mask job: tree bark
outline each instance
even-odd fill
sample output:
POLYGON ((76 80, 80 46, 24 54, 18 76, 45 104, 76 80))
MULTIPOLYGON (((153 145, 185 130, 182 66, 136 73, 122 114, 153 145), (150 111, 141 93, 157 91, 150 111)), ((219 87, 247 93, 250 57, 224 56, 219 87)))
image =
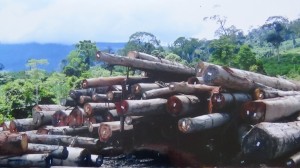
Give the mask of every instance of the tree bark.
MULTIPOLYGON (((107 142, 113 137, 117 139, 120 139, 121 129, 121 125, 120 121, 116 121, 112 122, 106 122, 100 123, 99 129, 98 130, 99 140, 102 142, 107 142), (117 137, 119 138, 116 138, 117 137)), ((133 126, 131 125, 124 124, 124 131, 128 132, 133 130, 133 126)))
POLYGON ((145 92, 153 89, 157 89, 162 88, 162 86, 156 83, 137 83, 139 84, 132 85, 131 92, 133 94, 137 96, 143 96, 141 95, 145 92))
POLYGON ((47 167, 51 166, 51 156, 50 158, 48 154, 23 154, 25 155, 17 156, 0 156, 0 167, 19 167, 23 168, 42 167, 47 167))
POLYGON ((16 119, 11 121, 9 127, 10 132, 13 133, 28 131, 33 130, 37 127, 36 126, 33 122, 33 118, 28 118, 24 119, 16 119))
POLYGON ((274 90, 262 89, 258 88, 254 90, 253 96, 255 100, 267 99, 279 97, 289 96, 293 96, 300 95, 300 91, 288 91, 274 90))
POLYGON ((49 104, 47 105, 35 105, 32 109, 32 111, 54 111, 61 110, 65 110, 67 107, 61 105, 49 104))
POLYGON ((94 90, 90 88, 86 89, 71 90, 69 91, 69 95, 72 99, 77 100, 81 97, 79 96, 90 96, 91 98, 92 94, 93 96, 94 90))
POLYGON ((22 154, 27 150, 28 146, 28 139, 27 135, 22 133, 23 134, 8 133, 0 132, 0 154, 3 155, 10 154, 14 154, 18 155, 22 154))
POLYGON ((245 103, 242 107, 241 114, 242 119, 247 122, 254 124, 265 121, 270 122, 278 120, 291 115, 295 113, 300 111, 300 105, 299 107, 300 100, 300 96, 288 96, 284 97, 281 97, 269 99, 257 100, 245 103))
POLYGON ((186 133, 191 133, 198 132, 206 130, 215 128, 225 124, 226 123, 228 123, 231 117, 230 114, 226 113, 213 113, 211 114, 207 114, 192 118, 184 118, 179 120, 178 123, 178 127, 181 132, 186 133))
POLYGON ((69 122, 68 117, 72 111, 73 110, 59 110, 55 112, 52 116, 52 125, 56 127, 62 126, 66 126, 70 123, 67 122, 69 122))
POLYGON ((195 75, 195 69, 193 68, 183 68, 178 66, 162 63, 149 61, 145 60, 133 59, 125 57, 120 56, 116 56, 106 53, 98 51, 96 55, 96 57, 99 61, 103 61, 109 63, 107 64, 120 65, 135 68, 143 70, 148 70, 156 72, 166 73, 175 74, 178 76, 186 76, 187 78, 195 75))
POLYGON ((90 165, 91 161, 91 155, 89 151, 87 149, 81 148, 67 147, 68 152, 69 154, 67 158, 63 160, 59 159, 53 159, 52 164, 52 165, 57 166, 64 166, 83 167, 81 166, 85 167, 90 165))
POLYGON ((211 98, 212 105, 214 110, 238 110, 244 102, 252 101, 252 98, 250 94, 246 93, 214 93, 211 98))
POLYGON ((2 126, 2 131, 8 131, 9 129, 10 121, 4 121, 4 122, 0 124, 1 128, 2 126))
POLYGON ((111 102, 117 102, 121 100, 122 99, 122 95, 123 95, 122 91, 111 91, 107 92, 107 99, 111 102))
POLYGON ((92 115, 94 113, 106 111, 111 109, 115 109, 116 107, 114 103, 86 103, 84 106, 84 110, 86 114, 87 112, 87 115, 92 115))
POLYGON ((52 117, 55 112, 56 111, 36 111, 32 112, 33 119, 33 123, 35 126, 37 128, 44 125, 48 125, 52 124, 52 117))
POLYGON ((118 114, 135 115, 143 116, 152 115, 164 114, 166 110, 166 105, 167 101, 166 99, 156 98, 157 99, 139 100, 126 100, 122 101, 120 107, 117 106, 117 110, 118 114))
MULTIPOLYGON (((167 112, 174 117, 188 115, 188 114, 192 114, 198 111, 202 108, 200 108, 202 103, 200 99, 198 97, 191 95, 176 95, 171 97, 170 97, 167 102, 167 112)), ((204 113, 203 111, 202 113, 204 113)))
POLYGON ((84 111, 81 107, 75 107, 71 112, 68 117, 68 123, 70 127, 79 127, 83 125, 84 125, 84 121, 86 117, 87 114, 84 111))
POLYGON ((253 129, 250 130, 243 140, 241 149, 243 153, 248 160, 266 161, 268 160, 277 158, 284 155, 288 153, 297 151, 300 147, 299 138, 300 140, 300 131, 299 127, 300 123, 298 120, 297 122, 279 123, 269 123, 265 122, 255 125, 253 129))
POLYGON ((286 164, 286 166, 292 168, 293 167, 297 167, 300 163, 300 152, 298 152, 296 153, 287 159, 286 164))
POLYGON ((165 88, 154 89, 144 92, 142 98, 145 99, 161 98, 167 98, 175 94, 176 92, 172 90, 169 89, 169 87, 163 87, 165 88))
POLYGON ((187 83, 190 84, 205 84, 203 78, 204 77, 190 77, 189 79, 188 77, 187 83))
POLYGON ((93 100, 91 96, 80 96, 79 101, 80 104, 83 105, 86 103, 93 102, 93 100))
POLYGON ((206 62, 200 61, 196 66, 196 77, 203 77, 204 75, 204 73, 206 69, 209 65, 214 65, 214 64, 206 62))
POLYGON ((97 94, 93 94, 92 99, 94 102, 107 102, 108 100, 107 95, 105 94, 99 94, 95 93, 97 94))
POLYGON ((282 90, 300 90, 300 85, 284 79, 266 76, 261 74, 251 72, 227 67, 223 67, 215 65, 209 65, 206 69, 203 76, 204 82, 209 85, 213 85, 220 86, 231 89, 242 91, 252 91, 257 88, 261 88, 265 89, 272 88, 282 90))
POLYGON ((125 76, 118 76, 116 77, 102 77, 96 78, 84 79, 82 83, 82 87, 85 88, 91 88, 107 86, 117 85, 121 85, 125 82, 128 84, 132 84, 141 82, 146 80, 146 81, 150 79, 146 77, 128 77, 128 78, 125 76))
POLYGON ((169 88, 171 90, 172 90, 177 93, 188 94, 193 94, 193 95, 197 94, 201 94, 209 92, 219 92, 219 87, 214 86, 210 86, 201 84, 197 84, 193 85, 192 84, 188 84, 185 82, 182 82, 178 83, 170 83, 169 88))
POLYGON ((60 100, 60 105, 65 106, 73 107, 77 106, 77 102, 73 99, 70 97, 66 98, 64 98, 60 100))
POLYGON ((31 154, 36 153, 47 153, 53 158, 61 159, 65 159, 67 158, 69 153, 66 147, 62 146, 54 145, 36 144, 32 143, 28 143, 28 148, 27 153, 31 154))

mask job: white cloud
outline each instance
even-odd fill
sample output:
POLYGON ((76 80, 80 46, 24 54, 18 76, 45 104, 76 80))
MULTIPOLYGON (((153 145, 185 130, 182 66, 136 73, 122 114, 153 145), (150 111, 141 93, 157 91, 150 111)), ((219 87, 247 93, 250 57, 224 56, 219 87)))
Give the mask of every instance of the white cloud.
POLYGON ((34 41, 44 43, 48 42, 75 43, 80 40, 87 39, 94 41, 106 41, 108 42, 127 41, 130 35, 138 31, 144 31, 152 33, 158 37, 162 42, 167 43, 173 42, 176 38, 182 36, 189 37, 206 38, 210 39, 214 37, 214 32, 218 26, 215 23, 202 20, 206 16, 210 16, 217 14, 227 17, 228 25, 234 25, 238 28, 243 29, 246 33, 251 25, 256 27, 263 24, 267 17, 275 15, 280 15, 288 17, 292 19, 298 18, 300 13, 299 9, 300 1, 296 0, 288 0, 284 1, 276 0, 222 0, 191 0, 187 1, 181 0, 75 0, 29 0, 25 1, 21 0, 0 0, 0 42, 5 43, 30 42, 34 41))

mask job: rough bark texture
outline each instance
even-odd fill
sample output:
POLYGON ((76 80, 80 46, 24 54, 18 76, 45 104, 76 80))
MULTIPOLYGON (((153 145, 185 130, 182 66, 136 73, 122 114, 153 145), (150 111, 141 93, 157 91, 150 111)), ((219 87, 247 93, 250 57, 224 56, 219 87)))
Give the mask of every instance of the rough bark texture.
POLYGON ((52 164, 52 165, 57 166, 66 166, 81 167, 81 166, 85 167, 90 165, 91 159, 91 154, 86 149, 82 148, 67 147, 68 153, 69 153, 67 158, 63 160, 59 159, 53 159, 52 164))
POLYGON ((269 123, 265 122, 255 125, 253 129, 252 128, 244 138, 242 144, 242 151, 246 158, 250 160, 266 161, 272 159, 277 158, 295 150, 299 149, 300 145, 299 141, 300 139, 300 123, 298 120, 297 122, 281 123, 269 123))
POLYGON ((201 131, 210 129, 221 126, 230 121, 231 116, 227 113, 215 113, 211 114, 208 114, 192 118, 184 118, 179 120, 178 123, 178 127, 181 132, 186 133, 200 132, 201 131))
MULTIPOLYGON (((202 103, 199 98, 193 95, 177 95, 170 97, 167 102, 167 112, 171 115, 175 117, 179 116, 183 116, 189 114, 197 112, 200 108, 202 103)), ((201 113, 200 111, 199 113, 201 113)))
POLYGON ((228 109, 232 110, 235 109, 239 109, 242 104, 249 101, 252 101, 252 98, 250 94, 246 93, 214 93, 211 98, 212 105, 214 110, 219 110, 224 109, 228 110, 228 109))
POLYGON ((145 77, 128 77, 128 78, 125 76, 119 76, 115 77, 106 77, 92 78, 83 80, 82 85, 83 88, 90 88, 106 86, 118 85, 122 85, 123 83, 132 84, 141 82, 145 80, 149 80, 149 78, 145 77))
POLYGON ((55 112, 56 111, 36 111, 32 112, 33 119, 33 123, 36 127, 37 128, 44 125, 50 125, 52 122, 52 117, 55 112))
POLYGON ((108 101, 107 96, 106 94, 99 94, 95 93, 94 95, 93 93, 92 100, 95 102, 104 102, 108 101))
POLYGON ((35 105, 32 109, 32 111, 54 111, 61 110, 65 110, 67 107, 60 105, 49 104, 47 105, 35 105))
POLYGON ((117 111, 119 114, 134 115, 138 115, 143 116, 152 115, 163 114, 165 113, 167 100, 165 99, 159 98, 155 98, 157 99, 139 100, 126 100, 122 101, 120 107, 117 106, 117 111))
POLYGON ((175 94, 176 92, 172 90, 169 89, 169 87, 163 87, 165 88, 154 89, 147 91, 144 93, 143 94, 142 98, 145 99, 161 98, 167 98, 175 94))
POLYGON ((110 91, 108 92, 107 93, 107 99, 111 102, 116 102, 121 100, 123 95, 123 92, 121 91, 110 91))
POLYGON ((83 105, 86 103, 93 102, 93 100, 91 96, 80 96, 79 101, 80 104, 83 105))
POLYGON ((111 55, 111 54, 106 53, 98 51, 96 56, 98 60, 107 62, 107 63, 115 65, 119 65, 131 67, 143 70, 158 71, 162 73, 167 72, 165 73, 177 74, 178 76, 182 75, 188 77, 194 76, 195 74, 195 69, 193 68, 183 68, 178 66, 167 64, 157 62, 153 62, 145 60, 133 59, 125 57, 111 55))
POLYGON ((242 108, 241 113, 241 117, 246 121, 252 123, 258 123, 264 121, 269 122, 278 120, 291 115, 295 113, 300 111, 300 105, 299 107, 300 100, 300 96, 288 96, 286 97, 281 97, 270 99, 257 100, 245 103, 242 108))
POLYGON ((18 167, 22 168, 43 167, 47 167, 51 166, 51 160, 52 162, 51 156, 50 158, 48 154, 23 154, 25 155, 17 156, 0 156, 0 167, 18 167))
POLYGON ((162 87, 160 84, 154 83, 137 83, 139 84, 132 85, 131 89, 131 93, 137 96, 142 96, 143 93, 150 90, 154 89, 158 89, 162 87))
MULTIPOLYGON (((121 136, 118 134, 121 134, 121 125, 120 121, 116 121, 112 122, 105 122, 101 123, 98 130, 99 140, 102 142, 107 142, 111 137, 116 136, 121 136)), ((124 127, 124 131, 129 131, 133 129, 133 127, 134 126, 125 124, 124 127)))
POLYGON ((179 83, 170 83, 169 88, 169 89, 175 91, 176 93, 189 94, 193 94, 197 95, 198 94, 202 94, 206 92, 219 92, 219 87, 214 86, 210 86, 201 84, 188 84, 185 82, 181 82, 179 83))
POLYGON ((223 87, 236 90, 243 91, 252 91, 257 88, 273 88, 281 90, 300 90, 300 85, 284 79, 272 77, 267 76, 256 73, 251 72, 227 67, 223 67, 215 65, 209 65, 205 70, 203 77, 205 83, 209 85, 223 86, 223 87))
POLYGON ((20 134, 10 133, 0 132, 0 154, 3 155, 10 154, 14 154, 18 155, 22 154, 27 150, 28 146, 28 138, 26 134, 20 134))
POLYGON ((81 97, 79 96, 92 96, 94 92, 94 90, 89 88, 90 89, 83 89, 75 90, 71 90, 69 91, 69 95, 72 99, 77 100, 81 97))
POLYGON ((300 95, 300 92, 298 91, 288 91, 274 90, 262 89, 258 88, 254 90, 253 94, 253 98, 256 100, 266 99, 279 97, 290 96, 300 95))
POLYGON ((72 111, 73 110, 59 110, 55 112, 52 116, 52 125, 55 126, 67 126, 69 123, 68 117, 72 111))
POLYGON ((27 153, 31 154, 36 153, 47 153, 53 158, 62 159, 66 159, 68 157, 69 153, 66 147, 63 146, 53 145, 38 144, 28 143, 28 148, 27 153))
POLYGON ((36 126, 33 122, 33 118, 28 118, 24 119, 16 119, 11 121, 9 127, 10 132, 13 133, 28 131, 33 130, 37 127, 36 126))
POLYGON ((71 112, 68 117, 68 123, 70 127, 79 127, 83 125, 84 125, 84 121, 86 117, 86 113, 84 111, 81 107, 78 107, 74 108, 71 112))
POLYGON ((102 112, 112 109, 115 109, 116 107, 114 103, 86 103, 84 106, 84 110, 88 115, 92 115, 93 113, 102 112))

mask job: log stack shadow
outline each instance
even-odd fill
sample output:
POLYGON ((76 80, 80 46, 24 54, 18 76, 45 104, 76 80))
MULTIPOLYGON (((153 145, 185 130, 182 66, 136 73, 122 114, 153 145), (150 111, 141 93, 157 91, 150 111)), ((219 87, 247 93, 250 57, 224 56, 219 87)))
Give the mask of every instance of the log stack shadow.
MULTIPOLYGON (((124 66, 144 71, 147 76, 124 76, 83 79, 81 88, 70 90, 69 96, 61 101, 61 105, 35 105, 32 110, 32 118, 16 119, 2 123, 0 128, 0 167, 49 167, 53 166, 98 167, 102 165, 110 166, 105 163, 105 159, 118 157, 125 155, 128 160, 129 156, 139 158, 151 158, 157 162, 151 166, 195 167, 212 166, 256 166, 263 164, 270 166, 283 166, 294 167, 299 164, 300 134, 300 122, 298 117, 300 110, 300 84, 296 82, 232 68, 201 62, 194 68, 136 51, 129 52, 127 57, 114 55, 98 51, 95 59, 111 64, 124 66)), ((145 166, 140 163, 134 162, 138 165, 145 166)), ((126 163, 122 166, 131 166, 126 163)))

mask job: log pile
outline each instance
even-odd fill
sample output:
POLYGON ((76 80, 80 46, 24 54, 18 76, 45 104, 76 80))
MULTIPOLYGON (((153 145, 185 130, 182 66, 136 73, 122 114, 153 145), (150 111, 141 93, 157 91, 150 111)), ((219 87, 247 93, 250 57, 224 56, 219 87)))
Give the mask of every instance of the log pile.
POLYGON ((201 62, 194 68, 169 61, 147 54, 133 51, 128 53, 127 57, 114 55, 98 51, 96 58, 109 64, 124 66, 145 71, 146 76, 124 76, 83 79, 81 88, 70 90, 68 98, 62 100, 60 105, 35 105, 32 110, 32 118, 22 119, 16 119, 2 123, 0 128, 0 167, 36 167, 67 166, 74 167, 101 166, 104 156, 115 156, 121 153, 139 153, 141 149, 149 151, 155 151, 163 155, 175 166, 252 166, 256 163, 264 163, 277 166, 297 166, 300 161, 299 157, 300 145, 300 124, 297 120, 300 109, 300 84, 295 82, 237 69, 201 62))

